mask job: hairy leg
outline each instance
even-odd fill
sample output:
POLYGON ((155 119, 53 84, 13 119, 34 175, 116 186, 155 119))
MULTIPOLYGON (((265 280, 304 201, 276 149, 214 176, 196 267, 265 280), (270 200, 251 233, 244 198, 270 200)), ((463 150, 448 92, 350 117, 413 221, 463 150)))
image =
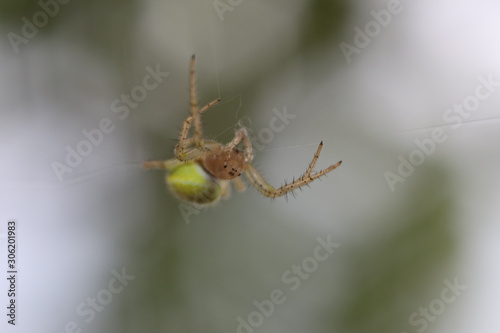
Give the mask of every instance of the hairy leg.
POLYGON ((286 184, 279 188, 275 188, 267 182, 264 178, 251 164, 247 164, 247 167, 245 173, 251 183, 259 192, 265 196, 274 198, 286 195, 287 193, 306 185, 318 178, 336 169, 342 162, 341 160, 335 164, 328 167, 328 168, 315 173, 311 173, 318 159, 323 146, 323 142, 321 142, 309 166, 304 174, 296 180, 289 184, 286 184))
POLYGON ((248 137, 248 133, 246 129, 242 128, 237 131, 236 130, 235 136, 231 142, 226 145, 226 148, 230 148, 231 149, 235 147, 241 142, 243 142, 245 146, 245 162, 250 163, 253 159, 253 148, 250 140, 248 137))

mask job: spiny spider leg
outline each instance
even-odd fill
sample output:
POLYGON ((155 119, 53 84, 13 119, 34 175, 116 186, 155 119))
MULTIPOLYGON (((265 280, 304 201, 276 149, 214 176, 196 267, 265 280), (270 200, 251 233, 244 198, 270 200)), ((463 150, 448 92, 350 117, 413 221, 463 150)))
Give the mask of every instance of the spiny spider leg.
MULTIPOLYGON (((319 145, 315 154, 314 155, 313 159, 309 165, 308 169, 306 171, 299 179, 303 179, 307 177, 310 177, 310 175, 316 163, 319 158, 320 153, 323 147, 323 141, 321 141, 319 145)), ((332 170, 327 171, 328 169, 324 170, 326 171, 325 173, 330 171, 332 170)))
POLYGON ((315 173, 311 173, 318 159, 323 146, 323 142, 320 142, 317 150, 309 166, 304 174, 292 183, 283 185, 283 186, 277 189, 270 185, 262 176, 251 164, 247 164, 246 169, 246 173, 247 177, 255 188, 263 195, 274 198, 282 196, 289 192, 308 184, 314 180, 337 168, 342 162, 341 160, 335 164, 328 167, 328 168, 315 173))
MULTIPOLYGON (((175 150, 177 159, 183 161, 185 158, 185 150, 192 141, 196 142, 196 137, 191 140, 188 139, 189 131, 192 122, 194 118, 191 114, 184 122, 179 138, 178 144, 176 145, 175 150)), ((196 118, 200 119, 199 114, 200 114, 206 111, 206 110, 219 103, 222 100, 219 98, 210 102, 201 109, 195 114, 199 115, 196 118)), ((200 141, 202 144, 201 140, 200 141)))
POLYGON ((194 122, 194 139, 196 147, 201 148, 202 146, 202 132, 200 116, 199 117, 200 111, 198 105, 197 97, 196 92, 196 81, 195 72, 196 70, 195 55, 192 55, 190 63, 190 76, 189 80, 190 84, 190 102, 191 116, 194 122))
POLYGON ((250 163, 253 159, 253 148, 250 140, 248 137, 248 133, 246 129, 242 128, 237 131, 236 130, 235 136, 231 142, 226 145, 226 148, 231 149, 235 148, 242 140, 245 146, 245 162, 250 163))

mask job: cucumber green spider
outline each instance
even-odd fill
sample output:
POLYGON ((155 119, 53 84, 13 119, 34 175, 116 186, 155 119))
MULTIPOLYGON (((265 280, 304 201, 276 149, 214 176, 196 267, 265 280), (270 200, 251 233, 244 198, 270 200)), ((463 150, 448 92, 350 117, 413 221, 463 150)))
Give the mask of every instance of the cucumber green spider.
POLYGON ((312 172, 324 144, 321 141, 315 154, 306 171, 302 176, 290 183, 277 188, 270 185, 251 163, 253 159, 253 150, 246 128, 238 128, 232 141, 224 145, 213 140, 203 139, 200 115, 211 107, 220 102, 220 99, 215 99, 200 109, 198 105, 195 86, 195 58, 193 54, 190 64, 190 103, 191 113, 184 122, 180 135, 178 143, 175 148, 175 158, 164 161, 145 161, 142 166, 146 169, 159 169, 168 171, 166 178, 167 185, 176 196, 182 200, 203 206, 214 204, 221 198, 229 198, 231 182, 239 192, 245 190, 246 186, 240 176, 244 174, 251 185, 257 189, 263 196, 274 198, 282 196, 311 182, 337 168, 343 162, 340 161, 319 172, 312 172), (189 136, 192 124, 194 128, 193 136, 189 136), (244 145, 244 151, 237 148, 238 144, 244 145))

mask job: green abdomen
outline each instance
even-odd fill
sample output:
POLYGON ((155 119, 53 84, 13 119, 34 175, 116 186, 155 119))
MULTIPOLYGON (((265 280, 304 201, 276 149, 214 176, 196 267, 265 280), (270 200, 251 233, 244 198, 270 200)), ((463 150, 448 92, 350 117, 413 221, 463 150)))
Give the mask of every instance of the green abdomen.
POLYGON ((216 179, 215 179, 204 170, 199 164, 194 161, 189 161, 178 166, 169 171, 166 177, 166 181, 173 193, 181 199, 190 202, 198 204, 209 204, 218 200, 221 195, 221 187, 216 179))

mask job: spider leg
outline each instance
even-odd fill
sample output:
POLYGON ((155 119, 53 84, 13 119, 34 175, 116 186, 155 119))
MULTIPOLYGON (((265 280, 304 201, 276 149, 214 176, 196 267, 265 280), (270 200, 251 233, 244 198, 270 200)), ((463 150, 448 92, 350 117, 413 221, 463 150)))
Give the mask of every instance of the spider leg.
POLYGON ((198 148, 202 148, 202 140, 201 142, 202 134, 202 130, 200 116, 200 110, 198 104, 196 92, 196 81, 195 72, 196 70, 195 55, 192 55, 190 63, 190 72, 189 76, 190 88, 190 102, 191 116, 194 123, 194 138, 195 144, 198 148))
POLYGON ((270 185, 264 178, 251 164, 247 164, 246 167, 245 174, 251 183, 259 192, 265 196, 273 198, 283 196, 289 192, 306 185, 318 178, 337 168, 343 161, 340 161, 333 165, 332 165, 325 169, 315 173, 311 173, 318 159, 323 146, 323 142, 321 142, 309 166, 304 174, 296 180, 289 184, 286 184, 277 189, 270 185))
MULTIPOLYGON (((142 165, 143 169, 153 169, 166 170, 170 170, 182 164, 187 160, 193 160, 197 158, 205 152, 194 147, 192 147, 185 150, 185 159, 181 160, 177 158, 173 158, 168 160, 154 160, 144 161, 142 165)), ((206 146, 210 147, 211 145, 210 143, 206 146)), ((189 138, 188 141, 192 139, 193 138, 189 138)))
MULTIPOLYGON (((185 160, 185 151, 189 145, 194 143, 198 146, 196 143, 196 137, 192 138, 188 138, 189 132, 190 127, 193 120, 193 115, 189 115, 186 119, 183 124, 183 126, 180 134, 178 143, 175 148, 175 152, 177 159, 181 160, 185 160)), ((219 103, 222 100, 219 98, 208 103, 204 107, 197 111, 198 115, 206 111, 206 110, 219 103)), ((199 142, 202 144, 202 141, 199 142)))
POLYGON ((231 142, 226 145, 226 148, 232 149, 236 147, 242 140, 245 146, 245 162, 250 163, 253 159, 253 148, 250 140, 248 137, 248 133, 246 129, 244 128, 240 128, 235 134, 235 136, 231 142))
POLYGON ((229 181, 224 181, 220 183, 221 189, 221 196, 223 199, 227 199, 230 198, 231 194, 231 187, 229 181))
POLYGON ((144 161, 142 165, 143 169, 152 169, 169 170, 183 163, 177 159, 171 159, 169 160, 164 161, 156 160, 144 161))
POLYGON ((246 190, 246 185, 242 179, 240 178, 242 177, 238 177, 231 179, 232 184, 233 184, 237 191, 241 192, 245 190, 246 190))

